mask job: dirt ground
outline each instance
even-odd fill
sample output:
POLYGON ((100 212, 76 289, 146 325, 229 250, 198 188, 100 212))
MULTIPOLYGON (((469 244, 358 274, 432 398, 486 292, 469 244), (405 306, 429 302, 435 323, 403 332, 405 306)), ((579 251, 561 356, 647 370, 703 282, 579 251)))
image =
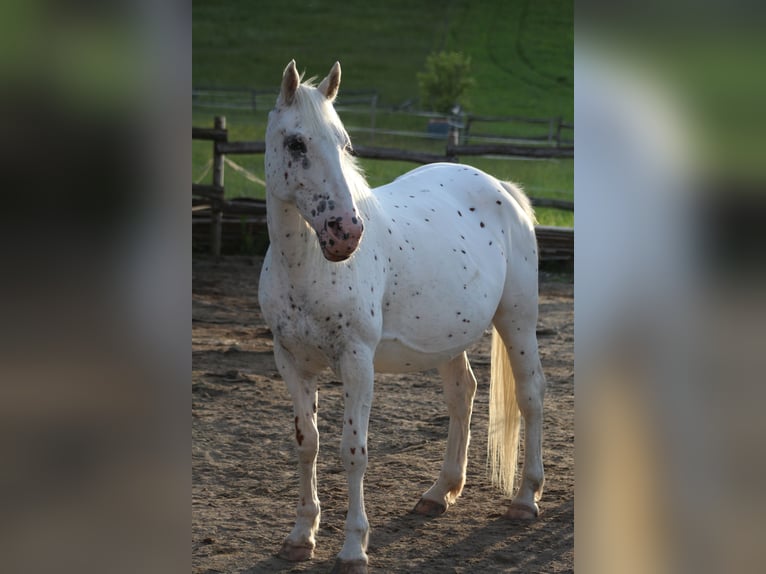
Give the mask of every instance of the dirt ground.
MULTIPOLYGON (((318 482, 322 516, 314 560, 293 565, 274 556, 292 527, 297 499, 297 467, 291 399, 274 365, 270 332, 263 321, 256 297, 261 257, 227 257, 219 262, 197 255, 193 263, 192 379, 192 552, 194 573, 329 572, 342 545, 346 503, 346 484, 339 453, 342 412, 341 385, 329 371, 320 381, 318 482)), ((489 334, 468 351, 479 384, 474 408, 466 487, 458 502, 439 518, 426 519, 409 512, 438 475, 446 441, 448 418, 437 373, 377 375, 369 438, 369 463, 365 480, 365 502, 371 529, 369 551, 371 572, 467 573, 490 572, 553 573, 574 571, 574 444, 573 289, 570 276, 542 275, 538 334, 547 382, 544 430, 544 461, 547 481, 538 521, 519 525, 500 517, 508 502, 490 485, 485 470, 489 367, 489 334)))

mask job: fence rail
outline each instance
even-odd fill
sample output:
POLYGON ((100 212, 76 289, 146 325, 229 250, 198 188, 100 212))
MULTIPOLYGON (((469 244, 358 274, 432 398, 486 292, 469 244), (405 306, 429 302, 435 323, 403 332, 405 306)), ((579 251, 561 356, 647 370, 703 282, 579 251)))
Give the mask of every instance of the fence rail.
MULTIPOLYGON (((573 123, 565 121, 561 116, 541 118, 512 115, 498 116, 480 115, 463 112, 451 116, 433 112, 421 111, 412 108, 412 99, 398 107, 381 107, 378 90, 370 89, 344 90, 335 103, 336 110, 343 116, 347 114, 368 119, 366 126, 364 121, 345 122, 349 132, 367 134, 372 142, 380 135, 434 140, 453 138, 456 143, 513 143, 545 145, 558 147, 574 145, 573 123), (427 129, 413 130, 409 118, 421 118, 429 120, 427 129), (455 128, 456 136, 451 135, 449 128, 455 128), (529 133, 529 126, 535 126, 533 132, 529 133), (402 122, 408 126, 403 129, 402 122)), ((197 87, 192 88, 192 104, 195 108, 209 110, 235 110, 246 113, 264 113, 271 109, 279 92, 278 88, 218 87, 197 87)))
MULTIPOLYGON (((213 128, 192 127, 192 139, 213 142, 213 184, 193 183, 192 195, 202 200, 193 200, 193 217, 195 222, 209 224, 210 252, 219 257, 221 250, 225 215, 235 215, 238 219, 227 221, 229 228, 237 224, 242 215, 255 216, 251 223, 265 225, 265 203, 261 201, 228 201, 224 199, 224 163, 226 155, 265 153, 265 142, 253 141, 229 142, 225 116, 216 116, 213 128), (207 207, 209 211, 209 220, 202 211, 207 207)), ((369 146, 356 146, 352 152, 358 157, 371 159, 404 161, 425 164, 445 161, 458 163, 459 156, 472 156, 495 155, 530 158, 552 158, 573 157, 574 147, 552 147, 493 144, 467 145, 448 142, 444 154, 427 153, 401 149, 369 146)), ((574 252, 574 238, 573 229, 538 226, 536 230, 541 260, 572 260, 574 252)), ((543 198, 531 198, 534 205, 574 211, 574 204, 567 201, 543 198)), ((227 236, 233 233, 229 230, 227 236)))

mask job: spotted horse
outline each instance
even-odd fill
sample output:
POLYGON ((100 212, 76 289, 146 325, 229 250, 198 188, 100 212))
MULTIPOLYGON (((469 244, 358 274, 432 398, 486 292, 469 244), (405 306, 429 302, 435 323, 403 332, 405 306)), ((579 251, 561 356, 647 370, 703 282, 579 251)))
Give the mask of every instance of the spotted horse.
POLYGON ((415 514, 439 515, 455 503, 465 484, 470 420, 476 384, 465 350, 492 327, 488 457, 491 479, 512 501, 505 515, 514 520, 535 519, 544 481, 542 458, 542 414, 545 383, 535 335, 538 311, 537 256, 533 210, 520 188, 465 165, 442 163, 420 167, 379 188, 371 189, 354 159, 349 136, 332 105, 340 86, 341 68, 337 61, 321 83, 302 82, 293 60, 285 68, 275 108, 269 113, 265 158, 267 213, 270 244, 260 277, 259 304, 273 333, 275 361, 292 397, 299 469, 297 518, 278 555, 294 562, 312 558, 320 519, 316 465, 319 441, 317 426, 317 375, 329 366, 342 381, 345 398, 341 456, 349 484, 344 543, 335 563, 335 572, 367 572, 369 523, 364 509, 363 480, 369 456, 367 440, 375 371, 398 373, 438 368, 450 417, 445 457, 439 476, 414 507, 415 514), (521 415, 525 421, 523 466, 518 490, 513 494, 521 415))

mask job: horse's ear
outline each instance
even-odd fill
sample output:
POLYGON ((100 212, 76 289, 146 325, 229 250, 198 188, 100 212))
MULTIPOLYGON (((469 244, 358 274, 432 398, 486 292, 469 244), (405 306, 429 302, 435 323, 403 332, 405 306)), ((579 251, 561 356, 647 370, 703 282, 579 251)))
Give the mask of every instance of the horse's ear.
POLYGON ((298 87, 300 80, 295 61, 293 58, 287 65, 283 73, 280 95, 280 101, 286 105, 291 105, 298 87))
POLYGON ((324 78, 318 87, 318 90, 326 96, 330 101, 334 100, 338 92, 341 76, 341 70, 340 63, 336 61, 329 73, 328 76, 324 78))

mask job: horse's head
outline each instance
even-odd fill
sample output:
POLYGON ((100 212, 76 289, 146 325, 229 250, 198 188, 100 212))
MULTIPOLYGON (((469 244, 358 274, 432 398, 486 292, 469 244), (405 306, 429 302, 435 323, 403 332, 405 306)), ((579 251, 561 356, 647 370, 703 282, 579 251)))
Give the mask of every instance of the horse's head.
POLYGON ((315 231, 324 257, 333 262, 347 260, 357 248, 363 234, 363 224, 352 198, 353 177, 359 178, 350 153, 349 137, 332 105, 338 90, 341 74, 340 64, 336 62, 327 77, 316 87, 307 83, 302 85, 293 59, 284 70, 280 94, 275 107, 270 113, 266 135, 266 149, 265 156, 267 191, 282 201, 294 202, 301 215, 315 231))

